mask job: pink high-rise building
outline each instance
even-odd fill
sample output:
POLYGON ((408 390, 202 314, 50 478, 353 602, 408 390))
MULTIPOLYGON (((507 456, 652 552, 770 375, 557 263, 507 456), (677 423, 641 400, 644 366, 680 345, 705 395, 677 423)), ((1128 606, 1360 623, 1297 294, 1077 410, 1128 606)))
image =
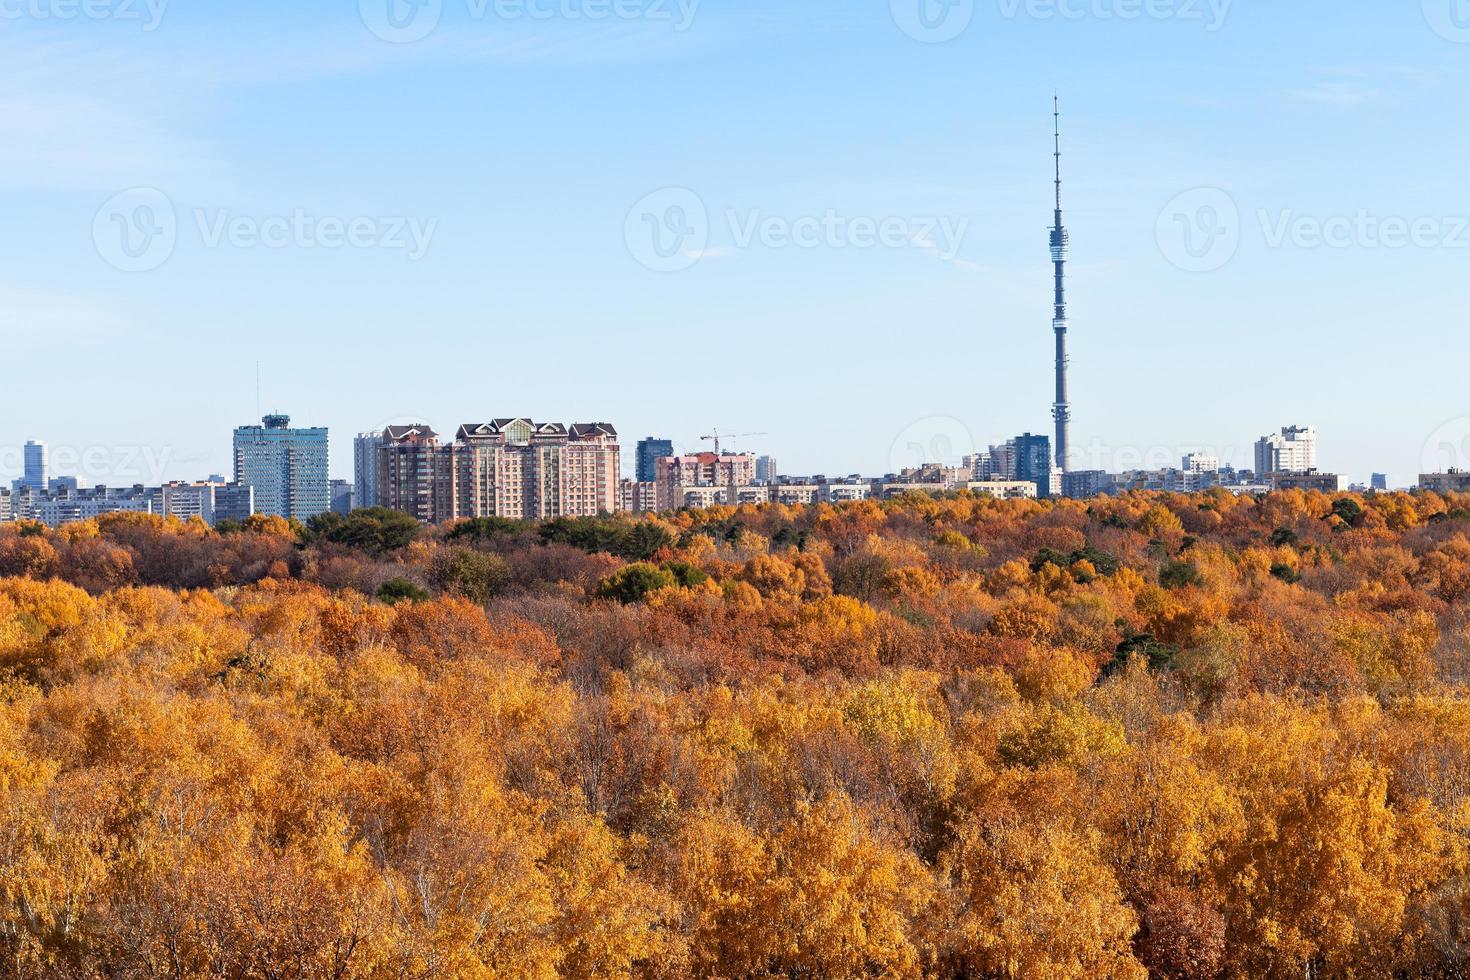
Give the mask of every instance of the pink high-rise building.
POLYGON ((526 419, 502 419, 460 426, 455 444, 443 444, 427 425, 388 427, 376 449, 378 504, 408 513, 428 524, 463 518, 494 516, 516 519, 545 519, 567 516, 594 516, 619 510, 620 452, 616 430, 607 423, 573 424, 539 423, 526 419))

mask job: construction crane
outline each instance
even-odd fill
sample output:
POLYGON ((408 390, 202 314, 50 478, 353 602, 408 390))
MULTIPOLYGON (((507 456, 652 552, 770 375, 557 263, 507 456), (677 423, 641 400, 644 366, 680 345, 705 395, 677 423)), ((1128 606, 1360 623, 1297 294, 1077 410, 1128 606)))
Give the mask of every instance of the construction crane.
POLYGON ((722 455, 721 448, 721 440, 730 440, 742 438, 765 436, 769 434, 763 432, 732 434, 723 434, 717 429, 710 435, 701 436, 702 441, 709 442, 713 442, 715 455, 722 455))

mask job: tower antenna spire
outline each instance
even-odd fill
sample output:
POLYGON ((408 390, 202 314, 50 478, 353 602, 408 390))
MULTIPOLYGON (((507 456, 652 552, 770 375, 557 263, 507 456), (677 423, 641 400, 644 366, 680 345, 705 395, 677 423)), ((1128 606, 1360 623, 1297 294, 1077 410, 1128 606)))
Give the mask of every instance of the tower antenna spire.
POLYGON ((1069 437, 1070 433, 1071 409, 1068 392, 1068 366, 1067 341, 1068 321, 1065 290, 1065 268, 1069 252, 1069 236, 1063 222, 1061 165, 1059 93, 1054 93, 1054 137, 1055 201, 1054 222, 1050 236, 1050 247, 1054 270, 1054 311, 1053 326, 1056 343, 1056 386, 1053 413, 1056 429, 1055 449, 1057 467, 1063 475, 1070 471, 1069 437))
POLYGON ((1054 92, 1054 146, 1056 205, 1056 210, 1061 211, 1061 172, 1060 161, 1061 157, 1060 142, 1060 123, 1059 94, 1054 92))

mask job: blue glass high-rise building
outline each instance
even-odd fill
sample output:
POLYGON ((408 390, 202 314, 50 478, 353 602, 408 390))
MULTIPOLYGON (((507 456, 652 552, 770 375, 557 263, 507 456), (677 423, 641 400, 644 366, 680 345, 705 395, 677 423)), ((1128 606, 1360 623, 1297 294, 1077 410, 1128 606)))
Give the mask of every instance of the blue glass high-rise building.
POLYGON ((21 485, 36 490, 45 490, 48 482, 49 454, 46 442, 28 441, 24 447, 24 475, 21 485))
POLYGON ((253 488, 255 513, 304 520, 330 511, 332 504, 328 466, 328 430, 324 428, 291 428, 289 415, 267 415, 261 425, 241 426, 234 431, 234 481, 253 488))
POLYGON ((672 441, 664 439, 656 439, 651 436, 638 442, 636 449, 636 474, 637 482, 644 483, 656 482, 656 461, 661 458, 667 458, 675 455, 672 441))
POLYGON ((1015 480, 1035 483, 1039 497, 1044 499, 1052 497, 1052 477, 1054 470, 1051 442, 1048 436, 1039 436, 1028 433, 1017 437, 1014 441, 1015 447, 1015 480))

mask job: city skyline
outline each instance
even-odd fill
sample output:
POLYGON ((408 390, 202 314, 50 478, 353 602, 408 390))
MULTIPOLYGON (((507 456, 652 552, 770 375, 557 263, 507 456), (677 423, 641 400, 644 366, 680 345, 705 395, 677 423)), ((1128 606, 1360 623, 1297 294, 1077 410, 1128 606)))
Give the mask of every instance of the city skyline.
POLYGON ((1258 435, 1298 418, 1332 432, 1323 464, 1356 478, 1381 470, 1406 486, 1441 443, 1465 457, 1470 414, 1451 387, 1419 385, 1425 351, 1461 352, 1453 315, 1470 296, 1459 270, 1470 242, 1454 176, 1470 138, 1439 123, 1464 102, 1465 36, 1434 4, 1354 10, 1312 1, 1279 12, 1232 4, 1167 4, 1131 18, 1105 5, 975 4, 952 36, 924 34, 897 3, 860 8, 817 0, 799 11, 753 0, 736 9, 661 4, 673 19, 480 18, 450 4, 422 38, 391 37, 351 4, 336 13, 266 2, 245 13, 157 4, 159 20, 10 18, 0 72, 13 96, 0 110, 18 149, 0 155, 0 186, 13 230, 0 245, 0 337, 22 364, 66 344, 66 398, 47 372, 12 372, 12 410, 0 418, 0 478, 15 478, 26 438, 107 458, 97 476, 115 480, 123 455, 154 458, 136 476, 187 479, 230 468, 219 433, 255 415, 254 361, 263 361, 266 402, 332 432, 333 476, 348 477, 353 432, 390 424, 474 416, 482 371, 531 335, 555 339, 559 373, 512 372, 497 381, 496 404, 537 417, 610 417, 626 432, 659 432, 692 449, 714 424, 773 434, 751 448, 803 471, 887 471, 912 436, 982 445, 1017 432, 1046 430, 1053 341, 1037 311, 1053 274, 1038 234, 1051 202, 1049 99, 1059 89, 1065 102, 1074 451, 1080 470, 1098 445, 1160 460, 1203 447, 1244 464, 1258 435), (689 408, 640 386, 653 357, 683 373, 746 380, 738 410, 689 408), (665 273, 638 233, 680 203, 692 238, 665 273), (389 352, 410 337, 436 369, 407 379, 389 352), (859 230, 892 221, 901 242, 864 247, 859 230), (135 234, 167 225, 162 252, 135 234), (723 118, 717 133, 699 127, 713 105, 723 118), (861 67, 878 59, 894 68, 876 80, 861 67))
MULTIPOLYGON (((1383 473, 1345 487, 1342 475, 1319 469, 1317 427, 1292 423, 1258 439, 1254 447, 1254 469, 1243 469, 1204 450, 1186 453, 1179 464, 1117 471, 1061 469, 1049 436, 1025 433, 953 461, 929 461, 880 475, 781 475, 775 458, 719 448, 731 435, 701 437, 717 448, 676 454, 671 442, 648 436, 635 443, 636 469, 622 472, 619 434, 611 422, 561 424, 511 416, 461 425, 451 443, 425 422, 354 435, 354 469, 358 484, 328 476, 325 429, 293 427, 289 416, 273 414, 234 430, 234 480, 164 481, 157 485, 81 486, 76 478, 50 474, 48 445, 38 440, 26 443, 26 475, 0 491, 0 521, 35 520, 52 527, 121 512, 203 520, 209 526, 255 514, 306 521, 331 512, 342 516, 358 508, 378 507, 399 511, 426 525, 488 517, 530 520, 771 503, 796 506, 965 490, 1004 499, 1019 497, 1088 499, 1133 491, 1194 493, 1218 488, 1236 496, 1261 496, 1280 489, 1336 493, 1390 489, 1383 473)), ((1453 468, 1419 475, 1416 489, 1462 492, 1470 487, 1470 471, 1453 468)))
MULTIPOLYGON (((80 479, 80 487, 147 485, 214 480, 235 469, 234 452, 221 467, 195 467, 180 475, 166 453, 156 454, 130 447, 91 446, 80 451, 39 438, 28 439, 13 455, 24 460, 41 459, 41 469, 53 479, 83 477, 89 472, 103 475, 96 479, 80 479), (107 467, 114 462, 121 472, 117 478, 106 479, 107 467)), ((1220 469, 1260 471, 1262 446, 1268 440, 1290 437, 1300 426, 1291 424, 1223 448, 1198 442, 1172 446, 1088 446, 1074 452, 1071 472, 1084 473, 1099 471, 1114 474, 1138 471, 1173 469, 1181 457, 1199 456, 1214 459, 1220 469)), ((919 432, 905 432, 893 446, 892 466, 883 469, 783 467, 782 475, 841 477, 855 475, 876 479, 927 465, 958 466, 965 458, 983 454, 1008 437, 979 438, 967 433, 959 439, 961 419, 918 420, 919 432), (923 433, 933 434, 930 442, 915 441, 923 433)), ((1346 482, 1368 484, 1373 477, 1389 475, 1392 488, 1407 489, 1417 486, 1420 475, 1464 469, 1456 454, 1470 446, 1470 425, 1447 433, 1437 448, 1426 444, 1424 456, 1427 465, 1438 454, 1441 463, 1424 466, 1401 481, 1384 470, 1346 471, 1331 464, 1334 455, 1329 451, 1324 462, 1317 460, 1315 441, 1318 425, 1300 427, 1312 436, 1311 470, 1341 475, 1346 482)), ((433 423, 420 418, 347 433, 345 450, 329 450, 326 480, 353 484, 361 494, 362 455, 357 444, 368 437, 393 428, 432 428, 433 423)), ((620 448, 620 462, 625 478, 640 473, 639 445, 647 439, 671 443, 673 455, 691 456, 709 453, 707 436, 669 440, 657 433, 626 439, 620 448)), ((34 470, 26 465, 9 474, 4 468, 6 454, 0 446, 0 485, 24 484, 34 470)), ((775 458, 760 445, 730 446, 727 452, 757 459, 775 458)), ((324 426, 298 425, 317 432, 333 447, 343 440, 343 431, 324 426)), ((260 420, 268 431, 274 419, 280 427, 293 424, 290 416, 272 412, 260 420)), ((244 430, 262 430, 262 425, 248 423, 233 427, 235 441, 244 430)))

